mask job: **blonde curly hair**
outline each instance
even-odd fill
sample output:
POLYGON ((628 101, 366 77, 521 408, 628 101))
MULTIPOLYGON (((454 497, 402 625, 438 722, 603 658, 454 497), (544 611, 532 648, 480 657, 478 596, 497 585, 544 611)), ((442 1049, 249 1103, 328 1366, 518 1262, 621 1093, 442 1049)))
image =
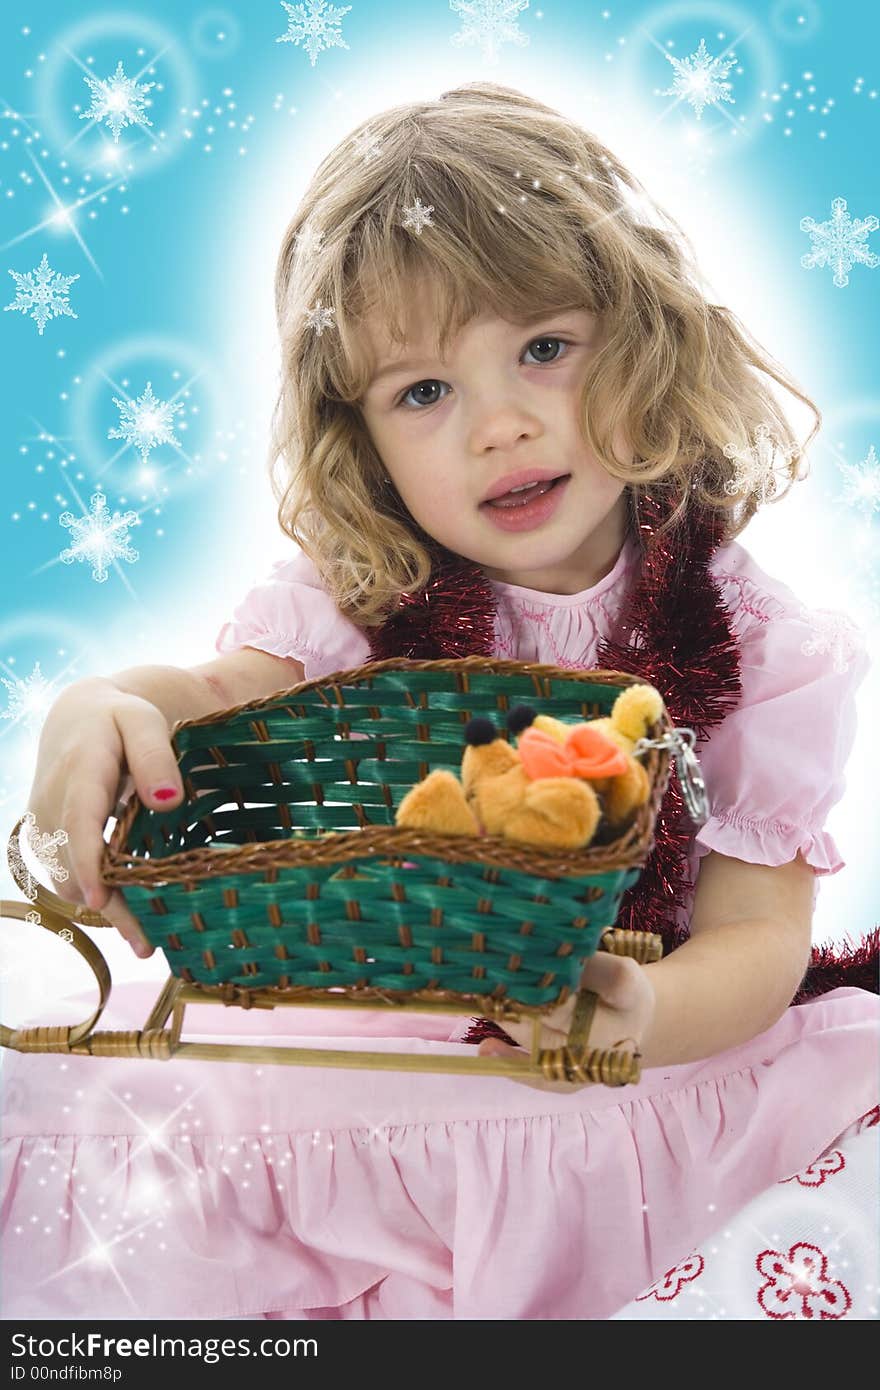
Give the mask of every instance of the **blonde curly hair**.
POLYGON ((535 286, 541 285, 541 308, 580 307, 601 317, 603 342, 589 364, 581 395, 584 441, 611 475, 627 485, 636 503, 640 486, 668 489, 676 504, 667 524, 673 527, 693 501, 724 513, 724 539, 736 537, 763 501, 779 496, 777 480, 795 481, 805 450, 822 424, 819 410, 724 306, 708 303, 698 285, 691 245, 676 222, 647 197, 637 180, 594 136, 551 108, 513 89, 475 81, 431 100, 392 107, 359 126, 321 162, 283 239, 276 274, 276 308, 282 349, 281 386, 273 418, 271 473, 281 527, 312 560, 320 579, 346 617, 365 629, 380 623, 394 611, 401 593, 418 591, 430 576, 429 540, 389 482, 360 410, 373 370, 360 331, 365 314, 378 312, 392 342, 403 344, 407 285, 424 282, 435 289, 438 354, 473 315, 489 313, 526 325, 536 315, 535 286), (800 447, 770 388, 752 369, 772 378, 810 408, 816 423, 800 447), (773 441, 774 468, 769 483, 736 466, 736 454, 750 451, 753 436, 773 441), (402 223, 416 200, 434 209, 432 222, 419 236, 402 223), (634 461, 616 459, 610 442, 621 425, 634 461))

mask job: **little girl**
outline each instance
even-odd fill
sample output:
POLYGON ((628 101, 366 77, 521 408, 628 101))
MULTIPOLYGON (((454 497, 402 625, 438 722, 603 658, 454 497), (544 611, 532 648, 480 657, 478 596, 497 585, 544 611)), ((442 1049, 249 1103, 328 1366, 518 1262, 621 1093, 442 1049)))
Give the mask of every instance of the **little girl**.
MULTIPOLYGON (((785 584, 763 572, 736 539, 761 502, 796 477, 800 451, 762 373, 811 404, 722 307, 703 299, 676 233, 615 158, 577 124, 518 92, 482 82, 382 113, 328 154, 284 237, 276 284, 283 362, 275 454, 280 526, 300 547, 247 596, 217 638, 218 659, 193 668, 141 667, 68 687, 46 719, 30 805, 39 827, 68 830, 68 893, 101 910, 143 956, 151 953, 135 918, 99 878, 104 826, 128 787, 157 808, 183 796, 168 733, 174 724, 386 656, 460 656, 472 651, 566 667, 630 669, 659 686, 675 723, 694 727, 712 815, 700 828, 687 820, 675 781, 663 803, 655 851, 619 920, 663 934, 664 958, 647 967, 600 953, 587 964, 582 981, 601 996, 589 1040, 602 1048, 632 1036, 642 1050, 642 1081, 622 1089, 393 1073, 66 1058, 63 1078, 42 1058, 10 1057, 20 1099, 8 1114, 13 1212, 26 1210, 46 1143, 57 1165, 121 1211, 143 1179, 158 1182, 169 1216, 129 1263, 87 1264, 94 1226, 77 1197, 62 1236, 6 1245, 16 1260, 4 1316, 411 1318, 612 1318, 763 1192, 810 1165, 877 1103, 878 1011, 869 969, 855 988, 809 955, 817 879, 844 866, 824 821, 842 795, 866 653, 854 633, 847 664, 810 645, 810 618, 785 584), (774 478, 741 468, 761 430, 770 431, 781 461, 774 478), (181 1120, 184 1098, 197 1094, 198 1119, 181 1120), (149 1112, 152 1140, 135 1142, 149 1112), (76 1085, 88 1101, 62 1103, 76 1085)), ((416 1051, 500 1050, 519 1058, 529 1029, 425 1016, 276 1009, 261 1025, 266 1036, 345 1037, 345 1046, 375 1048, 377 1035, 416 1051)), ((543 1045, 560 1045, 572 1004, 547 1019, 543 1045)))

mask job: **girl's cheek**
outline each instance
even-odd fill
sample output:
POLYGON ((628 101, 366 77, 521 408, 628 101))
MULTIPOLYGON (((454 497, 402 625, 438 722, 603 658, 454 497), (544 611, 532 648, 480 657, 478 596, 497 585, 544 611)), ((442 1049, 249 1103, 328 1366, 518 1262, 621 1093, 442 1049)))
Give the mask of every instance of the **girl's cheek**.
POLYGON ((441 428, 448 412, 444 407, 444 403, 439 403, 429 408, 424 406, 421 410, 414 408, 408 409, 404 407, 394 413, 393 418, 397 423, 397 432, 410 437, 416 432, 420 439, 426 434, 431 434, 441 428))

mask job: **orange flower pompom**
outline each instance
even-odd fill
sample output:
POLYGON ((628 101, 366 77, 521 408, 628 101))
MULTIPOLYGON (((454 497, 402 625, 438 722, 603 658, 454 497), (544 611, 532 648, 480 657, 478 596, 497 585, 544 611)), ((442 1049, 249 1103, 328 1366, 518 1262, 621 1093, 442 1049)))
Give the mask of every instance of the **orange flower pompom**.
POLYGON ((566 747, 556 739, 540 730, 530 727, 523 731, 518 740, 517 751, 526 774, 532 780, 554 777, 573 776, 571 755, 567 752, 566 747))
POLYGON ((621 775, 627 771, 628 760, 621 748, 599 730, 587 723, 575 727, 567 737, 564 749, 574 755, 574 775, 586 779, 597 779, 621 775))
POLYGON ((628 766, 625 754, 606 736, 586 724, 573 727, 564 744, 538 729, 528 727, 519 737, 517 750, 527 775, 531 780, 564 776, 569 776, 589 780, 606 778, 624 773, 628 766))

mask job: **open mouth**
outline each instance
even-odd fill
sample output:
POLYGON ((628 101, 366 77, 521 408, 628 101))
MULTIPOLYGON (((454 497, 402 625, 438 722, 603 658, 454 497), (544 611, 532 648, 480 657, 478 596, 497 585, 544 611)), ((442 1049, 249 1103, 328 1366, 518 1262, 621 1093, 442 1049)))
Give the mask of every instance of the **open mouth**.
POLYGON ((481 506, 503 509, 511 509, 525 505, 546 494, 568 479, 571 475, 565 474, 553 479, 534 483, 522 489, 507 493, 500 497, 483 502, 481 506))

